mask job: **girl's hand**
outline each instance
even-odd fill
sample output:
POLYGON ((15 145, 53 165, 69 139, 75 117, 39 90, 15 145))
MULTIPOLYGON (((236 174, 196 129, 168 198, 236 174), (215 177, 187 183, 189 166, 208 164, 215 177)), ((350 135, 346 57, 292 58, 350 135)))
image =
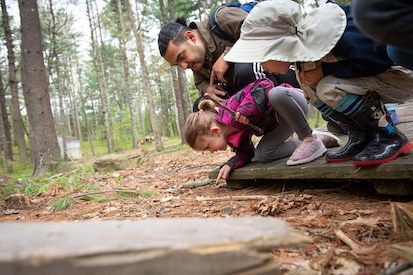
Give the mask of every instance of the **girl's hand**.
POLYGON ((245 125, 247 125, 249 123, 249 119, 245 116, 238 112, 236 112, 236 120, 241 123, 245 125))
POLYGON ((217 178, 216 183, 218 184, 219 181, 222 177, 222 179, 226 179, 227 178, 229 174, 231 169, 229 165, 224 165, 220 170, 218 175, 217 178))

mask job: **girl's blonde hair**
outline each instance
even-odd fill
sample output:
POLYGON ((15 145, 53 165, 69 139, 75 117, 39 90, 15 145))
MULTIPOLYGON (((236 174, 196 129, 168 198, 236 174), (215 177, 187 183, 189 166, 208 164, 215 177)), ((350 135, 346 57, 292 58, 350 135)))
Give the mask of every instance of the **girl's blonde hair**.
POLYGON ((199 103, 198 107, 200 111, 191 114, 188 118, 186 122, 184 136, 186 143, 193 148, 195 141, 198 136, 205 136, 210 134, 211 125, 215 120, 217 113, 214 102, 208 99, 204 99, 199 103))

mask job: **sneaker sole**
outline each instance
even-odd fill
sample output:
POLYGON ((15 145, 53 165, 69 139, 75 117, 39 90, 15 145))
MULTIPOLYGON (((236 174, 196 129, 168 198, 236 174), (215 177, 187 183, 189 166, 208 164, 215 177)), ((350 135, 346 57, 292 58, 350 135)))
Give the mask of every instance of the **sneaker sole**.
POLYGON ((382 160, 369 161, 357 162, 353 162, 354 165, 375 165, 389 162, 395 159, 401 154, 406 154, 413 149, 413 147, 410 141, 404 146, 398 152, 389 158, 382 160))
POLYGON ((327 153, 327 148, 323 147, 325 148, 320 148, 318 151, 308 158, 296 161, 288 160, 287 163, 288 166, 298 165, 301 164, 308 163, 315 160, 316 159, 323 156, 326 151, 327 153))

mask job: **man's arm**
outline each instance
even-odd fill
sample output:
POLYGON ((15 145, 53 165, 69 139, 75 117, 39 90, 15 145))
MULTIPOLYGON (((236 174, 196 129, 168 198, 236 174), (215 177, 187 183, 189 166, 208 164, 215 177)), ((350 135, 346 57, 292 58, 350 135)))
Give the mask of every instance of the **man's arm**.
POLYGON ((229 7, 221 9, 220 9, 217 14, 217 22, 221 29, 230 36, 235 39, 239 39, 241 32, 241 26, 243 23, 248 13, 240 8, 234 7, 229 7))
MULTIPOLYGON (((235 39, 239 39, 241 31, 241 26, 246 17, 248 13, 241 9, 237 7, 227 7, 219 10, 216 15, 217 23, 224 32, 230 36, 235 39)), ((216 78, 223 83, 227 83, 228 81, 224 76, 229 67, 228 62, 224 60, 225 53, 230 50, 232 46, 230 47, 226 47, 225 51, 223 52, 213 65, 210 78, 210 84, 212 85, 216 78)))

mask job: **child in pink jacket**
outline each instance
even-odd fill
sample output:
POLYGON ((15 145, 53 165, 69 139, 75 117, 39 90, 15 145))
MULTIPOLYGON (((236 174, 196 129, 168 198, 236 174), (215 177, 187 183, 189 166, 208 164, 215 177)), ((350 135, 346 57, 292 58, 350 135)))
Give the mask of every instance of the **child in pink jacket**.
POLYGON ((236 117, 232 116, 227 110, 216 106, 211 100, 203 100, 199 105, 200 111, 190 115, 185 125, 185 139, 188 145, 196 150, 213 152, 226 149, 228 145, 234 149, 236 154, 222 166, 217 178, 217 183, 221 178, 226 179, 233 170, 250 163, 253 158, 260 162, 267 162, 291 155, 286 165, 295 165, 310 162, 323 155, 327 150, 323 142, 329 143, 329 147, 338 146, 340 142, 338 138, 328 133, 314 133, 306 119, 309 106, 301 91, 285 84, 274 87, 270 80, 264 78, 250 84, 227 100, 222 103, 236 112, 236 117), (246 125, 250 122, 264 130, 264 135, 255 149, 251 139, 253 134, 260 135, 254 129, 246 125), (295 131, 300 141, 288 139, 295 131))

